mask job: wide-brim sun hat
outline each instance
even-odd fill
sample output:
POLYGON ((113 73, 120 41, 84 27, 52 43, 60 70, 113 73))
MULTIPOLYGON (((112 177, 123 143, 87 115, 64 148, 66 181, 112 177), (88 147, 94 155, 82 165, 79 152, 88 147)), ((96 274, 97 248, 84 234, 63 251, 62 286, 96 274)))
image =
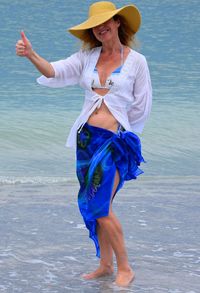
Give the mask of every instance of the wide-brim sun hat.
POLYGON ((117 9, 114 3, 106 1, 99 1, 101 2, 96 2, 92 4, 89 8, 88 19, 80 24, 70 28, 68 30, 71 34, 80 39, 83 41, 86 39, 86 34, 88 30, 93 28, 107 21, 116 15, 119 15, 123 17, 126 21, 133 33, 136 33, 139 29, 141 22, 141 15, 137 7, 133 4, 124 6, 121 8, 117 9))

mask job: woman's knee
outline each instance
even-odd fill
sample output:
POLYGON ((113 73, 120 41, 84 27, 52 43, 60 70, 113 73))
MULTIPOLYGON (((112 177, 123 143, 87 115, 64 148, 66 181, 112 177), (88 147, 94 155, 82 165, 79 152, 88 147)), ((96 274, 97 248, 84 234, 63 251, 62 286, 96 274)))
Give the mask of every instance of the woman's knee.
POLYGON ((114 215, 111 209, 110 208, 109 213, 107 216, 103 217, 97 218, 97 223, 100 225, 98 226, 102 226, 112 223, 114 223, 114 215))
POLYGON ((104 226, 111 222, 110 212, 109 215, 104 217, 101 217, 97 219, 97 223, 98 223, 100 227, 103 226, 104 226))

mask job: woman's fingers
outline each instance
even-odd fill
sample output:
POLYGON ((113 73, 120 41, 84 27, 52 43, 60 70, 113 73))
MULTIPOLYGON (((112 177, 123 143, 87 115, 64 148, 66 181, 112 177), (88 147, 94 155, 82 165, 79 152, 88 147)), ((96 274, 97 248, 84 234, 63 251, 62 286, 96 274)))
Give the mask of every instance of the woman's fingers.
POLYGON ((17 56, 25 57, 26 55, 25 54, 25 50, 24 49, 22 50, 17 50, 16 53, 17 56))
POLYGON ((21 40, 19 40, 16 45, 16 49, 25 49, 26 48, 24 44, 21 40))
POLYGON ((32 52, 33 52, 32 47, 30 42, 23 31, 21 31, 21 40, 18 41, 16 45, 16 54, 19 56, 31 57, 30 56, 32 52))
POLYGON ((16 54, 20 56, 24 56, 25 49, 26 49, 24 44, 22 40, 19 40, 16 44, 16 54))
POLYGON ((16 46, 21 46, 25 47, 25 46, 22 40, 18 40, 18 43, 17 41, 16 46))
POLYGON ((21 53, 19 54, 24 53, 25 49, 24 51, 24 48, 18 48, 17 51, 17 53, 21 53))

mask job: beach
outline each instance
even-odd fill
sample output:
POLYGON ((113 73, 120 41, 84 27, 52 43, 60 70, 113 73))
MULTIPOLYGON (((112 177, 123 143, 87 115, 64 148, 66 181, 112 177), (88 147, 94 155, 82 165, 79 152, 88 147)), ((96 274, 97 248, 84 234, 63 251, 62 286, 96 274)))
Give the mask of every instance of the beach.
POLYGON ((114 284, 114 276, 102 278, 96 280, 86 281, 81 278, 81 274, 92 270, 98 266, 98 259, 95 255, 95 248, 93 243, 88 237, 88 232, 78 211, 77 200, 78 185, 77 181, 51 184, 41 184, 19 183, 0 186, 0 224, 1 228, 0 249, 0 292, 59 292, 115 292, 190 293, 198 293, 200 281, 200 249, 199 244, 200 240, 199 227, 199 177, 156 177, 140 178, 133 182, 127 182, 124 187, 116 197, 113 207, 123 226, 130 262, 136 274, 135 281, 126 289, 117 288, 114 284))

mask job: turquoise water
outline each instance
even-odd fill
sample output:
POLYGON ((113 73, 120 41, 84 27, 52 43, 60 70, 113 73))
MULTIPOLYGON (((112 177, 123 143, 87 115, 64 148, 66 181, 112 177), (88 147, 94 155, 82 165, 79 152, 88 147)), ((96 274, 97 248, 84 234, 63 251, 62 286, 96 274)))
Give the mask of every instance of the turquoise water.
MULTIPOLYGON (((14 0, 10 3, 3 0, 0 4, 1 64, 0 85, 0 175, 2 180, 18 177, 63 177, 74 178, 74 156, 73 151, 64 147, 65 141, 70 128, 80 111, 83 100, 83 91, 77 87, 72 87, 61 89, 48 89, 37 85, 35 81, 39 74, 27 60, 15 56, 15 44, 19 37, 20 29, 24 30, 31 41, 36 51, 50 61, 57 60, 65 57, 79 49, 80 44, 74 37, 65 32, 67 28, 84 20, 87 13, 87 7, 92 1, 79 1, 67 2, 62 0, 58 2, 53 0, 36 2, 31 0, 23 1, 14 0)), ((199 1, 147 1, 135 1, 143 16, 142 26, 138 36, 140 43, 139 51, 147 57, 151 73, 154 96, 152 114, 141 137, 143 144, 143 153, 148 163, 144 166, 145 176, 191 175, 200 175, 199 162, 200 139, 199 122, 199 92, 200 88, 199 77, 200 60, 199 55, 199 39, 196 34, 199 29, 199 1)), ((115 1, 119 7, 128 3, 125 1, 115 1)))

